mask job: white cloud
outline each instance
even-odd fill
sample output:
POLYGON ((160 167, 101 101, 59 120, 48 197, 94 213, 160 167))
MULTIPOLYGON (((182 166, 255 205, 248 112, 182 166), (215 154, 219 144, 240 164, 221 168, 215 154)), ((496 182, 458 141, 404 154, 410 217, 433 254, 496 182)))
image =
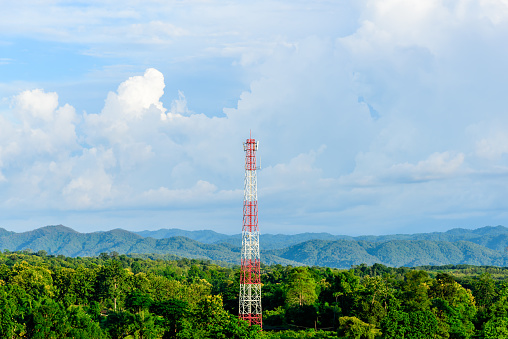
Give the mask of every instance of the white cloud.
POLYGON ((102 115, 112 115, 118 118, 141 118, 142 115, 145 114, 152 105, 157 109, 164 111, 162 104, 159 100, 163 94, 165 85, 163 74, 152 68, 146 70, 143 76, 133 76, 121 84, 118 88, 118 94, 114 93, 109 94, 102 115), (116 114, 122 114, 122 117, 114 115, 116 114))
POLYGON ((193 113, 188 109, 187 105, 187 101, 183 92, 182 91, 178 91, 178 99, 174 99, 171 104, 171 108, 169 112, 166 114, 162 113, 161 115, 161 119, 164 120, 168 119, 180 118, 185 115, 189 115, 193 113))
POLYGON ((384 154, 368 153, 359 154, 356 159, 357 166, 353 172, 342 176, 338 179, 338 183, 346 187, 370 187, 395 186, 416 183, 420 183, 465 177, 472 173, 471 169, 464 166, 465 155, 462 153, 456 153, 448 152, 437 152, 430 155, 426 158, 415 163, 404 162, 402 163, 395 163, 384 154))
MULTIPOLYGON (((468 26, 483 26, 490 29, 489 25, 502 26, 508 19, 508 4, 504 1, 477 1, 461 0, 446 2, 436 0, 424 1, 412 0, 408 1, 400 0, 386 0, 378 1, 367 1, 363 15, 362 26, 353 34, 341 40, 359 57, 365 56, 377 58, 379 54, 386 57, 386 53, 392 53, 403 47, 418 46, 429 50, 434 55, 448 53, 457 41, 460 35, 469 30, 468 26)), ((484 30, 481 34, 489 34, 488 30, 484 30)))
MULTIPOLYGON (((16 108, 23 116, 25 120, 40 119, 46 122, 53 120, 55 110, 58 106, 58 97, 57 93, 46 93, 40 89, 36 89, 31 91, 25 91, 15 97, 14 101, 16 108)), ((27 121, 30 123, 33 121, 27 121)))
POLYGON ((143 192, 141 199, 138 203, 154 206, 171 206, 171 208, 182 206, 211 205, 216 205, 222 203, 231 201, 231 199, 241 199, 242 195, 242 190, 218 190, 217 186, 206 181, 198 180, 193 187, 182 189, 169 189, 166 187, 160 187, 157 189, 151 189, 143 192))
POLYGON ((157 20, 155 21, 151 21, 147 23, 139 24, 134 24, 129 27, 127 31, 127 36, 131 36, 137 38, 140 42, 145 43, 158 43, 167 42, 176 37, 186 36, 190 34, 187 30, 169 23, 157 20))
POLYGON ((479 157, 490 159, 494 159, 498 158, 502 155, 508 153, 508 135, 504 134, 498 134, 486 139, 479 140, 477 144, 476 152, 479 157))
POLYGON ((166 111, 159 99, 163 95, 165 86, 163 74, 154 69, 147 69, 143 76, 133 76, 119 85, 117 92, 109 92, 104 108, 100 114, 86 114, 84 121, 85 139, 88 144, 113 148, 121 168, 126 169, 147 161, 154 156, 153 144, 160 135, 158 130, 161 126, 161 115, 166 111))
MULTIPOLYGON (((8 65, 12 63, 13 61, 12 59, 8 58, 0 58, 0 66, 4 65, 8 65)), ((0 44, 1 46, 1 41, 0 44)))
POLYGON ((39 89, 29 91, 25 91, 14 97, 12 111, 10 118, 0 118, 2 122, 0 140, 0 164, 19 156, 25 159, 32 157, 38 158, 50 154, 64 156, 78 148, 75 128, 78 118, 73 107, 68 104, 58 108, 58 95, 54 93, 47 93, 39 89))
POLYGON ((49 167, 51 174, 47 181, 54 183, 56 187, 54 192, 55 200, 59 202, 58 209, 66 210, 73 209, 101 209, 111 206, 117 205, 115 199, 122 201, 122 194, 128 193, 128 188, 114 184, 115 170, 117 163, 115 155, 111 149, 106 149, 102 147, 96 148, 94 147, 89 149, 83 148, 79 154, 59 162, 52 162, 49 167))
POLYGON ((307 153, 303 153, 299 154, 293 158, 287 163, 281 163, 263 168, 261 173, 266 189, 264 190, 272 194, 282 191, 296 191, 303 186, 312 187, 312 186, 316 187, 317 183, 322 175, 322 170, 316 166, 317 157, 322 155, 322 154, 326 148, 323 144, 317 151, 312 150, 307 153))
POLYGON ((476 147, 476 152, 477 156, 491 160, 498 159, 504 154, 508 154, 508 134, 503 132, 499 132, 484 139, 482 139, 477 142, 476 147))
POLYGON ((98 208, 105 208, 104 201, 112 199, 112 181, 110 176, 103 171, 95 171, 95 172, 82 175, 73 179, 64 187, 62 192, 67 202, 65 209, 73 208, 82 209, 91 207, 98 208))
POLYGON ((388 171, 388 175, 393 177, 397 180, 424 181, 431 180, 443 179, 457 174, 464 161, 464 154, 460 153, 455 155, 450 154, 450 152, 445 152, 441 153, 433 153, 426 159, 415 164, 405 163, 393 165, 388 171))

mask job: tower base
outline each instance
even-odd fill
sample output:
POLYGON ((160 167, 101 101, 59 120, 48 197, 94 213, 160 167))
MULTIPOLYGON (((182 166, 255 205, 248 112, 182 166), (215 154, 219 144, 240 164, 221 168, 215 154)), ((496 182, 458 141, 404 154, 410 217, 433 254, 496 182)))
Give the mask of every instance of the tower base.
POLYGON ((261 327, 262 327, 262 314, 240 314, 239 317, 241 319, 249 322, 251 326, 252 325, 257 325, 261 327))

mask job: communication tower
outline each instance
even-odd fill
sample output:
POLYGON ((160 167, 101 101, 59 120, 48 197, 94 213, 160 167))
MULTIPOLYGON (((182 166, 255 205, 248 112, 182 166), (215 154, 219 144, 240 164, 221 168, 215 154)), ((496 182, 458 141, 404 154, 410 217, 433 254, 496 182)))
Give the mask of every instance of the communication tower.
POLYGON ((258 142, 249 137, 243 145, 246 153, 245 164, 244 196, 243 211, 242 245, 241 254, 241 268, 239 302, 239 318, 247 321, 252 325, 258 325, 262 328, 262 318, 261 295, 259 240, 258 217, 257 190, 257 179, 256 152, 258 148, 258 142))

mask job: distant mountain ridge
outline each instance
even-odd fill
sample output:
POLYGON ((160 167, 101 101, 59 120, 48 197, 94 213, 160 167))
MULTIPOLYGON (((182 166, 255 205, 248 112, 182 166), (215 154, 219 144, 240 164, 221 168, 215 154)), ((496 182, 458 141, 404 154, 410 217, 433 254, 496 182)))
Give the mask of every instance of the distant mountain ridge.
MULTIPOLYGON (((272 234, 264 234, 260 236, 262 262, 266 264, 299 265, 311 265, 348 268, 352 265, 381 263, 390 266, 407 266, 461 264, 508 266, 508 228, 501 226, 488 226, 473 230, 463 229, 454 229, 444 232, 351 237, 321 233, 305 233, 293 235, 272 234)), ((96 256, 102 253, 117 252, 121 254, 135 253, 144 254, 171 254, 182 257, 207 259, 237 264, 240 260, 241 236, 221 234, 213 231, 188 231, 176 229, 165 229, 154 231, 131 232, 121 229, 116 229, 104 232, 82 233, 61 225, 43 227, 32 231, 17 233, 0 228, 0 249, 15 251, 30 249, 35 252, 41 250, 53 255, 61 254, 68 256, 96 256)))
MULTIPOLYGON (((329 233, 302 233, 293 235, 275 234, 260 234, 260 241, 262 248, 268 250, 279 249, 294 245, 311 240, 325 240, 329 241, 340 240, 349 240, 373 242, 384 242, 398 240, 422 240, 451 242, 464 241, 469 241, 497 251, 504 251, 508 246, 508 227, 500 226, 487 226, 472 230, 470 229, 456 228, 443 232, 404 234, 383 235, 377 236, 371 235, 361 236, 333 235, 329 233)), ((241 246, 241 234, 229 235, 217 233, 213 231, 187 231, 179 229, 162 229, 155 231, 151 231, 133 232, 144 237, 152 237, 160 239, 165 237, 182 236, 205 243, 228 243, 237 246, 241 246)))
POLYGON ((346 268, 363 263, 370 265, 377 263, 395 267, 404 266, 412 267, 426 265, 467 264, 473 265, 508 266, 508 254, 496 251, 468 241, 449 242, 445 241, 413 240, 392 240, 385 242, 374 242, 342 240, 332 241, 312 240, 283 249, 266 251, 269 253, 282 258, 289 259, 311 266, 316 265, 342 268, 346 268))
POLYGON ((169 238, 177 236, 181 236, 201 242, 210 244, 212 243, 219 242, 230 237, 229 235, 218 233, 214 231, 208 230, 189 231, 180 229, 173 228, 171 229, 160 229, 156 231, 152 231, 144 230, 146 231, 132 232, 144 237, 151 237, 157 239, 169 238))
MULTIPOLYGON (((144 237, 152 237, 158 239, 167 238, 175 236, 182 236, 205 243, 211 244, 216 243, 228 243, 235 246, 241 246, 241 234, 227 235, 208 230, 190 231, 172 228, 174 229, 162 229, 155 231, 147 231, 133 232, 144 237)), ((302 233, 294 235, 275 234, 260 234, 260 241, 265 249, 274 249, 281 248, 300 243, 305 241, 318 239, 323 240, 354 239, 353 237, 349 236, 334 235, 327 233, 302 233)))

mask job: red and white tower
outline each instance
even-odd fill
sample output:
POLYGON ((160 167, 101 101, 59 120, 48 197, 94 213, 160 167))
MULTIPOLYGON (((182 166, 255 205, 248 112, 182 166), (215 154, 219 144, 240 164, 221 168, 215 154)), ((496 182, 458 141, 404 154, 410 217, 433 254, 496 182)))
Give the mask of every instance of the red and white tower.
POLYGON ((239 318, 247 321, 252 325, 257 325, 262 326, 261 288, 260 273, 259 237, 258 220, 257 187, 257 179, 256 152, 258 148, 258 142, 251 138, 244 143, 244 151, 246 152, 245 165, 244 196, 241 261, 240 295, 239 296, 239 318))

